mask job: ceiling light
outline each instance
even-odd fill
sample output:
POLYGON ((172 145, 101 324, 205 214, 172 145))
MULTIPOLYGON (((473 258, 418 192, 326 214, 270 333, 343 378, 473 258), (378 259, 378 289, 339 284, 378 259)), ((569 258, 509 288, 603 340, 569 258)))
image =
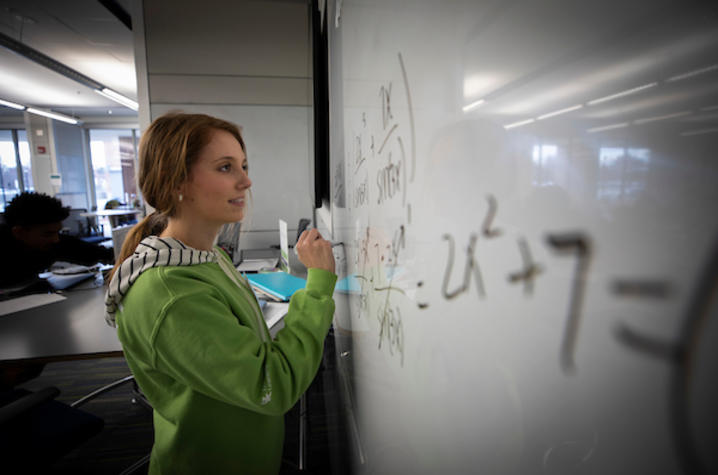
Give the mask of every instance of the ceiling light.
POLYGON ((462 107, 463 112, 468 112, 480 106, 485 103, 485 99, 480 99, 467 105, 462 107))
POLYGON ((525 120, 518 122, 517 122, 510 124, 504 125, 504 129, 509 129, 529 124, 535 121, 535 119, 527 119, 529 120, 525 120))
POLYGON ((104 88, 100 89, 95 89, 95 92, 104 96, 135 111, 139 110, 138 109, 138 103, 108 88, 104 88))
POLYGON ((0 99, 0 105, 2 105, 11 108, 20 110, 24 110, 25 106, 12 102, 0 99))
POLYGON ((584 106, 579 104, 574 106, 569 107, 549 113, 542 115, 537 118, 538 120, 542 120, 551 117, 577 110, 582 108, 584 106))
POLYGON ((597 132, 610 130, 614 129, 623 128, 627 127, 629 125, 628 121, 627 122, 615 124, 599 127, 592 128, 587 130, 588 133, 593 133, 597 132))
POLYGON ((718 133, 718 128, 709 128, 705 129, 701 129, 683 132, 679 135, 684 136, 691 136, 707 134, 712 133, 718 133))
POLYGON ((698 75, 706 73, 711 71, 718 70, 718 63, 710 66, 691 71, 671 77, 666 80, 668 82, 673 82, 697 76, 698 75))
POLYGON ((590 101, 586 104, 590 105, 594 105, 629 95, 657 86, 659 84, 656 82, 650 83, 614 94, 590 101))
POLYGON ((26 110, 31 113, 39 115, 58 120, 64 122, 72 124, 78 124, 79 120, 75 119, 74 117, 68 116, 54 112, 42 110, 30 107, 29 106, 26 110))
POLYGON ((638 119, 634 121, 634 124, 638 124, 638 125, 657 121, 686 116, 691 114, 691 111, 684 111, 680 112, 659 116, 650 117, 648 118, 638 119))

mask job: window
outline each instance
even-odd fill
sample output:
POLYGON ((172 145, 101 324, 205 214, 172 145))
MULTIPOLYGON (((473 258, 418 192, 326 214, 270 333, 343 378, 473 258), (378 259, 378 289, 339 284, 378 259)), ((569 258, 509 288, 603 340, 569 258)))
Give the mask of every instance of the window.
POLYGON ((636 199, 644 189, 650 162, 650 150, 641 148, 607 147, 601 147, 599 154, 599 183, 597 193, 599 199, 611 201, 629 202, 636 199))
POLYGON ((533 185, 542 186, 555 185, 552 175, 552 169, 556 166, 554 162, 558 156, 558 148, 556 145, 544 144, 542 145, 534 145, 532 151, 532 159, 534 166, 534 175, 532 181, 533 185))
POLYGON ((1 195, 0 204, 0 211, 3 211, 7 205, 15 196, 23 191, 33 191, 33 186, 29 148, 26 135, 24 130, 11 129, 13 130, 0 130, 0 191, 1 195))
POLYGON ((104 209, 108 201, 113 200, 131 206, 135 204, 139 195, 137 189, 135 177, 136 149, 137 131, 130 129, 90 129, 90 150, 94 179, 97 208, 104 209))

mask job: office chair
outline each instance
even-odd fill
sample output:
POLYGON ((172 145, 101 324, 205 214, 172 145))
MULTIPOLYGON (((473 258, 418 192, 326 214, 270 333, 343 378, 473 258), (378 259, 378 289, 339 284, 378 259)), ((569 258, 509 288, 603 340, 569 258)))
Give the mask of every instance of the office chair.
POLYGON ((61 233, 77 237, 87 242, 97 243, 111 239, 103 235, 103 226, 98 222, 97 217, 85 217, 80 215, 88 211, 83 208, 72 208, 68 216, 62 223, 62 228, 61 233))
POLYGON ((87 233, 88 219, 80 215, 88 210, 81 208, 74 208, 71 209, 67 218, 62 221, 62 228, 61 232, 69 235, 78 237, 85 236, 87 233))
MULTIPOLYGON (((113 389, 127 383, 133 383, 136 396, 133 400, 150 407, 134 382, 134 377, 130 375, 107 385, 68 405, 54 400, 61 393, 56 387, 50 387, 34 392, 21 389, 14 389, 0 393, 0 472, 5 473, 34 473, 42 469, 47 469, 57 460, 99 433, 104 426, 104 420, 78 408, 80 406, 113 389)), ((121 473, 129 475, 145 465, 150 460, 148 455, 121 473)))

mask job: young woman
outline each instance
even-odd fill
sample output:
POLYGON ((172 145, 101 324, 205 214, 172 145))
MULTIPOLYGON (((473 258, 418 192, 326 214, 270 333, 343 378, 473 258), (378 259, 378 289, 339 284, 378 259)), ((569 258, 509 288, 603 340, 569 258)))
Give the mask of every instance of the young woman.
POLYGON ((106 301, 108 323, 116 327, 129 367, 154 410, 155 439, 150 462, 149 474, 213 473, 275 474, 279 471, 284 437, 284 415, 296 402, 315 376, 333 314, 334 260, 330 244, 315 230, 304 232, 295 246, 300 260, 308 269, 307 286, 292 297, 284 327, 272 341, 255 297, 245 279, 237 273, 227 255, 213 244, 221 225, 243 219, 250 185, 244 141, 235 125, 210 116, 172 113, 156 119, 144 134, 140 146, 139 183, 145 200, 157 210, 130 231, 113 272, 106 301))

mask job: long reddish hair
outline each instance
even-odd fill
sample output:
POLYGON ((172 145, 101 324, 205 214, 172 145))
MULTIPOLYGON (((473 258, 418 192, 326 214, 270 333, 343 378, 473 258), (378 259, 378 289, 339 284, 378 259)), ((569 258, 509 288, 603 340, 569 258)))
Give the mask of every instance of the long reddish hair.
POLYGON ((167 218, 175 215, 178 197, 176 190, 187 181, 191 167, 197 159, 201 150, 208 144, 214 131, 219 130, 227 131, 235 137, 246 154, 246 148, 238 127, 230 122, 203 114, 189 114, 177 112, 170 112, 154 120, 142 136, 139 148, 139 166, 138 181, 144 200, 156 210, 147 216, 130 230, 124 242, 119 256, 111 273, 110 278, 125 259, 132 255, 140 241, 150 235, 160 234, 167 225, 167 218))

